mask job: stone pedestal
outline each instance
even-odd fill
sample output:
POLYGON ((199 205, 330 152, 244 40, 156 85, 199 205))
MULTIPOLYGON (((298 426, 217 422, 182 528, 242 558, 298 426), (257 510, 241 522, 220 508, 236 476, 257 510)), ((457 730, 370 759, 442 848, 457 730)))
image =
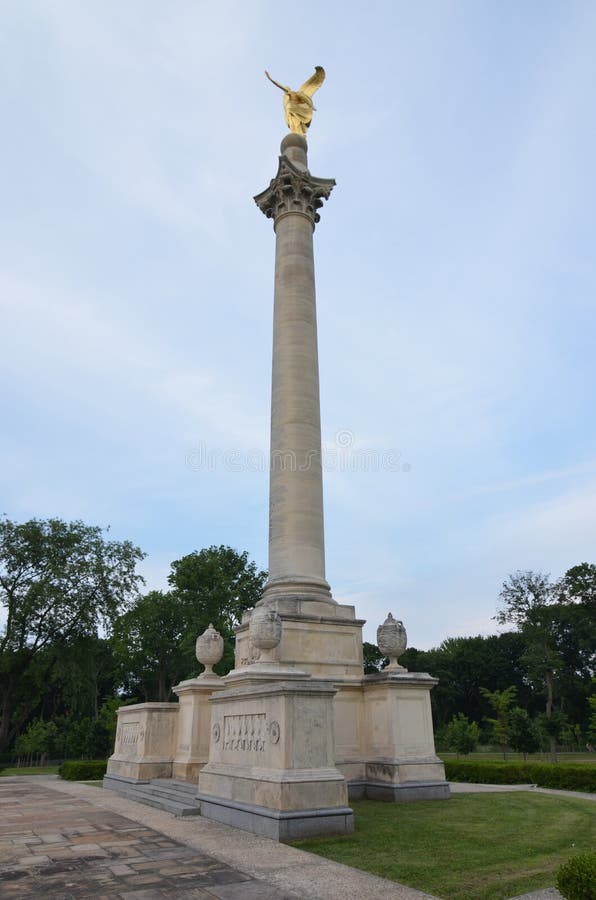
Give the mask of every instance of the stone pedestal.
POLYGON ((449 787, 446 781, 443 763, 435 754, 430 695, 430 690, 438 681, 425 673, 393 673, 385 670, 377 675, 365 676, 363 687, 364 732, 366 737, 364 792, 367 798, 400 801, 427 799, 445 799, 449 797, 449 787))
POLYGON ((200 772, 198 797, 201 802, 201 815, 281 841, 322 834, 344 834, 353 831, 353 814, 349 807, 346 781, 335 766, 334 751, 333 700, 336 690, 330 682, 286 674, 282 679, 271 680, 273 673, 251 680, 250 674, 230 680, 233 686, 212 696, 211 745, 209 762, 200 772))
MULTIPOLYGON (((355 618, 354 607, 337 604, 320 604, 319 609, 312 601, 284 599, 270 600, 267 606, 278 611, 282 624, 281 641, 273 652, 273 658, 280 666, 300 669, 314 676, 337 680, 362 678, 363 670, 362 629, 364 621, 355 618)), ((237 667, 258 662, 262 655, 253 647, 250 638, 250 624, 253 611, 249 611, 243 615, 242 623, 236 630, 235 663, 237 667)))
POLYGON ((178 703, 150 702, 121 707, 118 711, 118 719, 114 753, 108 761, 107 777, 129 781, 147 781, 153 778, 168 778, 172 776, 172 770, 178 721, 178 703))
POLYGON ((179 708, 176 745, 172 768, 172 774, 175 779, 197 784, 199 773, 208 760, 211 728, 211 709, 210 698, 214 692, 222 690, 225 686, 221 678, 215 675, 204 675, 180 683, 172 689, 179 699, 179 708))

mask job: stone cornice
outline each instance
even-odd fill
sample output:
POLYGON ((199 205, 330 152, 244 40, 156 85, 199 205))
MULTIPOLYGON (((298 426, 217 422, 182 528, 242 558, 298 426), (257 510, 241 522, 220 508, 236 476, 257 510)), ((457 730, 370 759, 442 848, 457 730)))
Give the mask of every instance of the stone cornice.
POLYGON ((278 172, 267 189, 254 197, 256 204, 266 217, 274 219, 274 224, 284 215, 294 213, 306 216, 312 222, 313 230, 320 217, 318 211, 329 196, 336 183, 334 179, 314 178, 309 172, 294 165, 287 156, 283 155, 279 157, 278 172))

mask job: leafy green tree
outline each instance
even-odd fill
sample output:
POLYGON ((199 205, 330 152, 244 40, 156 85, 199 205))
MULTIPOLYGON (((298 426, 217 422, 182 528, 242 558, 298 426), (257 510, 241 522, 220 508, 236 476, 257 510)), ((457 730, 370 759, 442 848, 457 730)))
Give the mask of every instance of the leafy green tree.
POLYGON ((100 739, 103 738, 104 747, 105 747, 104 753, 98 752, 92 755, 100 757, 106 753, 111 753, 114 746, 117 727, 117 710, 123 705, 120 697, 106 697, 98 711, 97 722, 97 726, 100 739))
MULTIPOLYGON (((596 610, 596 565, 584 562, 569 569, 560 581, 557 586, 562 601, 570 603, 580 603, 594 614, 596 610)), ((592 645, 592 651, 596 653, 596 649, 592 645)))
POLYGON ((446 729, 445 738, 448 749, 456 752, 458 756, 461 754, 466 755, 474 751, 478 744, 480 736, 480 730, 478 724, 474 722, 470 722, 466 716, 462 713, 458 713, 450 721, 446 729))
POLYGON ((197 664, 192 651, 192 632, 196 630, 195 617, 189 605, 181 601, 173 592, 152 591, 137 600, 133 607, 116 620, 113 628, 112 643, 116 660, 119 664, 122 684, 127 694, 140 695, 146 700, 168 701, 172 686, 192 674, 197 664))
POLYGON ((24 757, 30 765, 36 757, 40 765, 44 765, 46 757, 53 755, 58 732, 57 725, 53 721, 46 722, 39 718, 32 721, 24 732, 17 740, 15 749, 20 759, 24 757))
POLYGON ((590 716, 587 732, 588 741, 592 747, 596 744, 596 695, 589 698, 589 703, 591 715, 590 716))
POLYGON ((540 748, 540 734, 536 725, 525 710, 515 706, 510 712, 509 725, 509 744, 513 750, 523 754, 525 761, 528 753, 536 753, 540 748))
MULTIPOLYGON (((596 589, 596 567, 584 563, 569 570, 559 582, 553 584, 548 575, 527 571, 518 571, 505 580, 500 596, 504 605, 495 618, 502 624, 513 624, 520 632, 527 646, 523 658, 530 682, 545 696, 545 719, 550 719, 567 708, 577 717, 586 715, 590 680, 594 672, 595 656, 593 636, 596 629, 593 600, 596 589)), ((549 736, 551 760, 556 762, 556 748, 557 724, 554 720, 551 728, 546 722, 545 729, 549 736)))
POLYGON ((241 621, 242 613, 255 605, 262 595, 267 573, 258 570, 246 552, 240 553, 227 546, 212 547, 192 553, 173 562, 168 580, 172 589, 167 592, 153 591, 138 600, 133 607, 115 622, 113 636, 114 651, 120 662, 123 682, 128 693, 139 693, 147 700, 169 700, 173 686, 181 680, 192 676, 198 667, 195 652, 196 638, 212 623, 224 639, 224 657, 216 669, 223 675, 233 666, 234 648, 234 628, 241 621))
POLYGON ((511 706, 515 698, 517 691, 516 686, 512 686, 502 691, 490 691, 485 688, 480 688, 480 692, 488 701, 494 713, 494 717, 486 719, 492 727, 492 731, 494 739, 501 747, 503 755, 506 760, 506 749, 510 742, 511 732, 511 706))
POLYGON ((368 642, 363 642, 363 654, 364 674, 374 674, 380 672, 388 663, 388 659, 383 656, 376 644, 368 642))
POLYGON ((104 697, 115 695, 119 686, 116 679, 115 662, 111 640, 93 635, 84 635, 65 642, 57 642, 50 647, 47 656, 48 665, 46 679, 47 690, 41 699, 40 712, 44 719, 61 715, 78 718, 89 717, 96 719, 104 697))
MULTIPOLYGON (((545 714, 547 719, 552 718, 555 698, 556 675, 563 666, 563 661, 556 643, 552 605, 554 601, 554 588, 549 575, 527 571, 517 571, 504 582, 500 595, 504 608, 497 614, 496 619, 501 624, 512 623, 523 633, 527 643, 525 658, 531 678, 540 686, 542 682, 546 696, 546 705, 545 714)), ((556 760, 556 739, 550 735, 551 760, 556 760)))
POLYGON ((563 710, 569 719, 586 730, 588 726, 589 714, 589 698, 596 669, 596 565, 584 562, 569 569, 556 585, 555 592, 559 606, 558 637, 564 662, 560 680, 564 704, 563 710))
POLYGON ((0 752, 10 745, 40 698, 35 696, 33 706, 22 689, 23 683, 34 670, 41 675, 41 667, 35 665, 52 646, 65 646, 79 637, 96 635, 99 624, 107 626, 119 611, 127 606, 136 595, 141 578, 136 572, 136 564, 145 555, 130 542, 107 541, 100 528, 86 525, 79 521, 67 523, 59 519, 31 520, 19 525, 5 518, 0 521, 0 602, 4 608, 6 619, 0 632, 0 752))
POLYGON ((480 686, 493 690, 504 690, 512 684, 516 686, 523 707, 531 705, 532 697, 525 666, 522 661, 526 648, 526 644, 522 635, 514 632, 498 635, 448 638, 437 648, 427 651, 409 648, 400 659, 401 663, 411 671, 426 671, 440 680, 431 693, 434 723, 439 728, 447 724, 456 713, 463 712, 470 720, 479 722, 487 712, 486 705, 480 693, 480 686))
POLYGON ((584 738, 580 724, 571 724, 568 721, 561 731, 560 738, 562 744, 567 748, 574 752, 583 750, 584 738))
POLYGON ((194 650, 194 641, 197 635, 202 633, 211 622, 224 638, 224 656, 220 667, 223 672, 229 671, 234 665, 234 629, 241 621, 243 613, 256 605, 262 594, 267 578, 267 572, 258 569, 254 562, 249 562, 247 551, 240 553, 227 546, 219 545, 196 551, 173 562, 168 580, 173 592, 192 609, 195 619, 195 637, 189 640, 194 650))
POLYGON ((569 724, 566 716, 558 709, 554 709, 549 716, 543 713, 538 717, 538 724, 541 731, 548 741, 551 753, 551 760, 556 762, 556 748, 558 740, 569 724))

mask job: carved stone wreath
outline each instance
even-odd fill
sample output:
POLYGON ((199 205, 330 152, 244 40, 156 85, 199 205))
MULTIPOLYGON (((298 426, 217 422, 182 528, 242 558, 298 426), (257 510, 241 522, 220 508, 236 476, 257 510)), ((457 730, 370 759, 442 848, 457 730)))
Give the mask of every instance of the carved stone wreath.
POLYGON ((275 745, 279 742, 280 738, 280 724, 276 721, 271 721, 269 728, 269 732, 271 743, 275 745))
POLYGON ((220 739, 221 732, 219 723, 215 723, 212 728, 212 733, 213 739, 215 743, 218 743, 220 739))

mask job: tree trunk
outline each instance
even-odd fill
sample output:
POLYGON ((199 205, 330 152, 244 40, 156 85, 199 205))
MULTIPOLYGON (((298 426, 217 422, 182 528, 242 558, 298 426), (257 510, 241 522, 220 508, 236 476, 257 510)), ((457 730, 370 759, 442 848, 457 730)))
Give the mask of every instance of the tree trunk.
MULTIPOLYGON (((545 674, 545 678, 547 691, 546 712, 546 717, 550 720, 552 716, 553 700, 553 689, 552 672, 548 670, 545 674)), ((556 737, 552 733, 549 737, 549 743, 550 759, 551 763, 557 763, 556 748, 556 737)))
POLYGON ((167 701, 169 694, 166 683, 166 677, 165 672, 161 671, 160 670, 158 680, 158 688, 159 700, 163 702, 167 701))
POLYGON ((7 748, 10 742, 11 736, 10 728, 13 709, 13 695, 11 678, 9 678, 2 691, 2 707, 0 725, 0 752, 4 752, 7 748))

